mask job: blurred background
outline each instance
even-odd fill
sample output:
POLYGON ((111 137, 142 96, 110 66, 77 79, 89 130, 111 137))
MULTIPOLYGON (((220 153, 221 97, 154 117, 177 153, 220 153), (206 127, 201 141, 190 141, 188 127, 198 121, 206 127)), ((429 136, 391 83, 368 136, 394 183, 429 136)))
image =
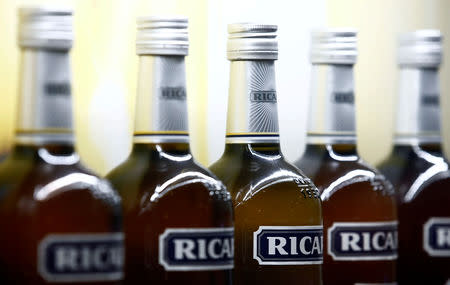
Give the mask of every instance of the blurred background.
POLYGON ((309 95, 309 34, 311 29, 328 26, 357 28, 359 32, 358 39, 359 56, 355 71, 358 145, 361 155, 371 163, 377 163, 387 156, 391 148, 397 88, 396 41, 398 33, 420 29, 440 29, 444 36, 444 63, 441 69, 441 79, 444 143, 448 155, 450 151, 450 109, 450 69, 447 63, 450 58, 450 1, 446 0, 270 0, 25 0, 0 0, 0 89, 2 101, 0 105, 0 152, 6 152, 12 145, 15 122, 19 51, 16 44, 17 6, 46 4, 69 5, 75 9, 75 31, 76 37, 72 57, 74 91, 75 123, 78 149, 84 162, 99 173, 105 174, 126 158, 131 148, 131 139, 134 116, 134 102, 137 79, 137 57, 135 53, 135 17, 147 15, 185 15, 189 18, 190 53, 187 59, 188 99, 192 151, 197 160, 207 166, 221 156, 224 146, 229 70, 229 64, 226 58, 226 27, 228 23, 240 21, 256 21, 279 24, 279 45, 280 55, 277 64, 277 82, 282 145, 283 151, 289 160, 294 160, 303 153, 309 95))

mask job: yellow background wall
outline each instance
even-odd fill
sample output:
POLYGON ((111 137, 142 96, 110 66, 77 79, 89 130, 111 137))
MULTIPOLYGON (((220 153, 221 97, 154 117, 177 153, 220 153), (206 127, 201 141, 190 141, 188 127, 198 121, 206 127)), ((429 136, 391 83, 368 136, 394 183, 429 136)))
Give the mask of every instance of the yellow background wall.
POLYGON ((444 63, 441 69, 441 85, 444 141, 447 150, 450 151, 450 111, 450 79, 450 1, 446 0, 328 0, 327 11, 327 16, 330 26, 356 27, 359 31, 358 38, 359 57, 355 70, 356 84, 356 95, 358 144, 361 155, 373 164, 379 162, 389 153, 392 141, 391 136, 394 127, 397 84, 396 47, 398 33, 412 31, 418 29, 440 29, 444 36, 444 63))
POLYGON ((0 0, 0 92, 2 99, 0 106, 0 150, 4 151, 12 145, 15 115, 16 94, 18 79, 19 50, 16 45, 17 7, 24 5, 46 4, 69 5, 75 9, 75 43, 72 53, 74 103, 76 118, 75 123, 78 149, 84 161, 92 168, 104 174, 126 157, 131 147, 131 136, 134 112, 134 99, 137 80, 137 57, 135 53, 136 17, 148 15, 184 15, 189 17, 190 54, 187 59, 188 98, 190 126, 193 152, 199 160, 205 160, 206 152, 201 152, 206 139, 204 115, 206 111, 206 88, 207 17, 207 0, 125 0, 0 0))
MULTIPOLYGON (((126 157, 130 149, 134 109, 134 100, 137 72, 137 58, 135 54, 135 16, 162 14, 180 14, 189 16, 191 49, 187 61, 189 118, 193 152, 197 159, 205 165, 210 159, 209 152, 207 116, 208 100, 208 33, 208 22, 214 20, 208 18, 208 6, 215 0, 0 0, 0 92, 2 100, 0 107, 0 151, 8 149, 12 143, 15 112, 19 51, 16 45, 16 9, 19 5, 49 3, 73 5, 76 12, 75 20, 76 40, 72 58, 74 73, 74 95, 75 100, 77 145, 84 161, 91 167, 104 174, 126 157)), ((408 31, 420 28, 440 28, 447 39, 445 43, 445 59, 450 58, 450 0, 326 0, 326 17, 330 26, 350 26, 359 29, 359 59, 356 68, 357 109, 359 148, 363 156, 371 162, 378 162, 389 152, 393 127, 397 73, 395 58, 396 34, 401 31, 408 31)), ((450 109, 450 68, 444 63, 441 75, 443 111, 450 109)), ((279 6, 307 9, 309 1, 280 0, 279 6)), ((450 112, 444 112, 446 117, 443 121, 446 149, 450 149, 450 112)), ((273 6, 273 11, 267 21, 274 22, 284 15, 273 6)), ((258 13, 258 5, 252 6, 246 11, 239 11, 240 15, 247 13, 258 13)), ((286 153, 298 154, 300 150, 287 148, 286 153)), ((289 124, 298 124, 294 121, 285 121, 289 124)), ((297 19, 292 18, 293 25, 297 19)))

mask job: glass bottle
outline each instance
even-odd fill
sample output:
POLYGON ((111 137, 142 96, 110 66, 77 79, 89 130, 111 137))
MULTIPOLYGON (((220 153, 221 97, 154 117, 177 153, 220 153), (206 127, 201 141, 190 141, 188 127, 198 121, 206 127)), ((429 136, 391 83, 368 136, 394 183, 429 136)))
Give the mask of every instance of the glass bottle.
POLYGON ((394 147, 388 158, 380 164, 379 168, 393 184, 395 188, 399 219, 399 245, 398 276, 399 284, 450 284, 450 212, 448 208, 450 204, 450 175, 449 164, 442 151, 440 125, 441 120, 440 109, 439 69, 442 55, 442 37, 440 32, 436 30, 422 30, 401 35, 398 52, 398 62, 400 70, 397 115, 397 120, 394 138, 394 147))
POLYGON ((210 169, 223 181, 230 191, 233 202, 235 215, 235 265, 234 284, 321 284, 322 242, 322 220, 320 199, 316 188, 308 178, 284 159, 280 149, 278 129, 277 96, 275 85, 275 61, 278 55, 276 35, 277 26, 246 23, 229 25, 228 58, 231 62, 226 143, 224 155, 210 169))
POLYGON ((232 205, 230 195, 223 184, 213 175, 195 162, 189 148, 186 91, 185 60, 188 50, 187 18, 179 17, 145 17, 138 19, 137 52, 139 56, 139 71, 134 134, 132 151, 128 159, 111 172, 108 177, 121 195, 123 202, 126 253, 125 284, 174 284, 178 282, 193 284, 230 284, 232 275, 234 234, 232 205))
POLYGON ((394 284, 396 280, 395 271, 395 260, 397 256, 397 218, 393 188, 389 182, 376 170, 361 159, 357 153, 355 125, 355 106, 353 66, 356 62, 357 54, 356 32, 350 29, 327 29, 313 32, 311 51, 312 73, 311 82, 311 99, 306 149, 303 157, 294 164, 307 174, 319 189, 322 203, 325 236, 324 243, 324 253, 323 276, 324 284, 394 284))
POLYGON ((10 155, 0 165, 0 280, 0 284, 119 284, 123 276, 123 240, 120 198, 107 181, 101 179, 83 166, 75 149, 72 121, 71 74, 69 52, 72 45, 72 13, 69 9, 35 8, 21 8, 19 23, 19 45, 21 49, 21 66, 18 110, 14 145, 10 155))

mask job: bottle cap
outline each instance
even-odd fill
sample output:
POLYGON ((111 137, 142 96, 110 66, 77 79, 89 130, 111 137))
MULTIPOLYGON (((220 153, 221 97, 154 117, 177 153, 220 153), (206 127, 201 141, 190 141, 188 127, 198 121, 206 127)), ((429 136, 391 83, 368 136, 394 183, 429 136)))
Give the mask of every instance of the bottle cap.
POLYGON ((355 29, 347 28, 334 28, 330 29, 326 29, 313 31, 311 35, 311 44, 310 59, 313 64, 348 64, 352 65, 356 63, 357 57, 357 32, 355 29))
POLYGON ((442 63, 442 40, 443 38, 439 30, 418 30, 416 31, 402 34, 399 36, 398 53, 397 57, 399 66, 437 67, 442 63))
POLYGON ((229 60, 276 60, 278 57, 278 43, 276 37, 277 25, 271 25, 251 23, 236 23, 228 25, 228 34, 229 32, 227 47, 227 56, 229 60))
POLYGON ((188 35, 188 20, 186 17, 178 16, 166 17, 148 16, 144 17, 138 18, 137 23, 137 30, 136 51, 138 55, 148 54, 161 55, 187 55, 189 46, 188 35))
POLYGON ((18 45, 22 47, 37 48, 62 49, 71 49, 73 42, 73 13, 71 9, 67 8, 63 8, 40 6, 33 7, 23 7, 19 9, 18 45))

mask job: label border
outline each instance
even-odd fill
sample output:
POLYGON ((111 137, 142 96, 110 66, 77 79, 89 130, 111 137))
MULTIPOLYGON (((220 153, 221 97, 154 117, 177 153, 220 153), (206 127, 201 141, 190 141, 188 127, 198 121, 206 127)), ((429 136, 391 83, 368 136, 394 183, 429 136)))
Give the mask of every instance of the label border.
MULTIPOLYGON (((80 233, 72 234, 50 234, 45 236, 38 244, 37 261, 37 269, 38 273, 45 281, 50 282, 64 283, 83 282, 110 281, 115 281, 122 280, 124 276, 124 266, 122 266, 122 271, 113 273, 93 273, 71 274, 66 274, 63 276, 56 276, 46 270, 46 265, 45 248, 52 242, 57 241, 59 242, 64 241, 69 242, 92 241, 110 240, 115 241, 124 241, 124 233, 118 232, 116 233, 90 233, 84 234, 80 233)), ((122 249, 125 251, 125 244, 122 249)))
POLYGON ((257 239, 258 235, 265 229, 280 230, 286 230, 290 229, 295 230, 295 229, 314 230, 318 230, 322 229, 323 231, 323 226, 259 226, 258 230, 253 233, 253 259, 258 261, 258 265, 276 265, 280 266, 287 265, 306 265, 323 264, 323 244, 322 247, 322 260, 318 261, 288 261, 284 262, 274 261, 264 261, 258 256, 257 251, 258 253, 257 247, 258 247, 257 243, 257 239))
MULTIPOLYGON (((398 226, 398 221, 388 221, 384 222, 337 222, 333 223, 331 227, 328 228, 327 233, 327 253, 331 256, 333 260, 342 261, 365 261, 388 260, 396 260, 398 257, 398 247, 395 254, 382 256, 373 256, 353 257, 355 256, 349 257, 339 257, 334 254, 331 250, 331 232, 336 228, 340 226, 353 226, 353 227, 362 225, 366 227, 377 226, 398 226)), ((398 227, 397 230, 398 232, 398 227)))
POLYGON ((233 260, 231 264, 227 265, 203 265, 199 266, 187 265, 175 266, 167 264, 163 258, 164 254, 164 249, 162 245, 164 244, 164 239, 171 233, 186 233, 186 232, 190 233, 221 232, 229 232, 233 233, 233 241, 234 239, 234 227, 225 227, 223 228, 166 228, 164 232, 159 235, 158 244, 158 260, 160 265, 163 266, 166 271, 204 271, 225 270, 234 268, 234 243, 233 246, 233 260))
POLYGON ((450 223, 450 217, 432 217, 427 220, 427 221, 423 226, 423 248, 424 250, 429 256, 434 257, 450 257, 450 249, 448 250, 438 250, 434 249, 429 246, 429 230, 434 223, 450 223))

